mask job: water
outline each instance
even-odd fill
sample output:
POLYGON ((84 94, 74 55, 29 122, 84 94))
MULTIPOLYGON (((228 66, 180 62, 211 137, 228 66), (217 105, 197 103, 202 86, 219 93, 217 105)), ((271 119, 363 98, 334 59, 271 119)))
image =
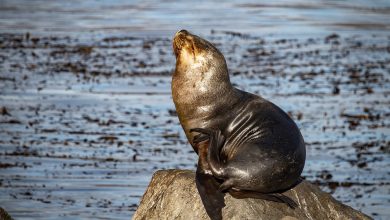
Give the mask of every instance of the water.
POLYGON ((132 216, 153 172, 159 169, 194 169, 198 158, 187 142, 178 121, 170 95, 170 75, 174 67, 170 38, 179 29, 186 28, 205 37, 215 43, 225 55, 234 84, 240 88, 261 95, 277 104, 292 116, 300 128, 307 144, 307 161, 303 175, 343 202, 378 219, 389 219, 390 145, 389 95, 390 65, 389 3, 385 1, 317 1, 280 1, 262 4, 240 1, 227 3, 214 1, 195 4, 166 1, 145 2, 109 1, 0 1, 0 180, 0 205, 18 219, 127 219, 132 216))
POLYGON ((191 30, 197 33, 209 33, 210 29, 219 30, 227 30, 247 33, 264 34, 280 34, 284 36, 292 34, 304 35, 320 34, 332 32, 377 33, 388 33, 390 29, 390 2, 385 0, 379 1, 311 1, 307 0, 291 1, 274 1, 260 4, 256 1, 199 1, 195 3, 184 1, 126 1, 122 0, 114 1, 103 0, 99 1, 93 0, 82 1, 78 0, 65 1, 49 1, 1 0, 0 32, 23 32, 28 31, 36 33, 52 34, 57 33, 65 34, 74 33, 97 33, 101 34, 126 33, 145 35, 170 36, 176 31, 183 28, 191 30))

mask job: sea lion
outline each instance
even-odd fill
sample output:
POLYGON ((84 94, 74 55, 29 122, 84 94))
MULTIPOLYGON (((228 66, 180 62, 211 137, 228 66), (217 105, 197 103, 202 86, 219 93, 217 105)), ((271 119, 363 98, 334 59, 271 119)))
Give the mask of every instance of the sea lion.
POLYGON ((225 59, 222 53, 209 42, 184 30, 176 32, 173 41, 173 49, 176 56, 176 68, 172 78, 172 94, 179 120, 192 147, 199 156, 198 168, 197 172, 198 176, 212 175, 219 185, 219 191, 228 192, 237 198, 252 197, 286 203, 291 207, 296 207, 295 202, 281 193, 290 189, 298 183, 305 163, 306 152, 303 138, 296 124, 286 113, 273 103, 259 96, 234 88, 231 84, 225 59))

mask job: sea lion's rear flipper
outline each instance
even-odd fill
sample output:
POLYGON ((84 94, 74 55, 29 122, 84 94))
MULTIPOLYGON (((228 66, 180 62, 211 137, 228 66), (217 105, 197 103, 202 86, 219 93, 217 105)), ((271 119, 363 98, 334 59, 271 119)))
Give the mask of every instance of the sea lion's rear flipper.
POLYGON ((294 209, 298 207, 297 203, 295 201, 288 197, 280 193, 274 193, 266 194, 253 191, 248 191, 244 190, 240 191, 233 190, 229 190, 229 194, 233 196, 234 198, 239 199, 250 198, 261 199, 276 202, 283 203, 287 204, 290 208, 294 209))

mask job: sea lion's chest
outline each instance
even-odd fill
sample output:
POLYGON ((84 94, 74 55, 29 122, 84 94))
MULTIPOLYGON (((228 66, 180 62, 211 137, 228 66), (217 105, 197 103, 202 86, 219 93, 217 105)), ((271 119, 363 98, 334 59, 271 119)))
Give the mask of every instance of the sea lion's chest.
POLYGON ((186 135, 189 142, 195 149, 195 147, 192 143, 193 138, 195 134, 190 132, 190 129, 195 128, 213 128, 221 130, 225 130, 227 122, 231 120, 226 114, 218 108, 222 106, 212 105, 214 104, 202 105, 189 104, 177 103, 175 102, 177 114, 180 122, 186 135))

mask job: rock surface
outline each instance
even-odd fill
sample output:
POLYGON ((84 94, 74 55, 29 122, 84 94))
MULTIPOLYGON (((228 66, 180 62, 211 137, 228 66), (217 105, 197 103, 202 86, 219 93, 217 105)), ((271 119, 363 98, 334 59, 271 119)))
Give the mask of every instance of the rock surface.
MULTIPOLYGON (((322 191, 316 186, 307 181, 303 181, 295 187, 284 194, 296 201, 299 207, 295 209, 291 209, 285 204, 255 199, 235 199, 227 193, 224 198, 226 206, 222 210, 222 215, 223 219, 281 219, 285 220, 300 219, 371 219, 368 216, 341 203, 336 200, 329 194, 322 191)), ((142 198, 139 206, 133 217, 134 220, 147 219, 209 219, 197 190, 195 182, 195 172, 187 170, 165 170, 163 171, 158 171, 154 174, 150 183, 145 193, 142 198)))

